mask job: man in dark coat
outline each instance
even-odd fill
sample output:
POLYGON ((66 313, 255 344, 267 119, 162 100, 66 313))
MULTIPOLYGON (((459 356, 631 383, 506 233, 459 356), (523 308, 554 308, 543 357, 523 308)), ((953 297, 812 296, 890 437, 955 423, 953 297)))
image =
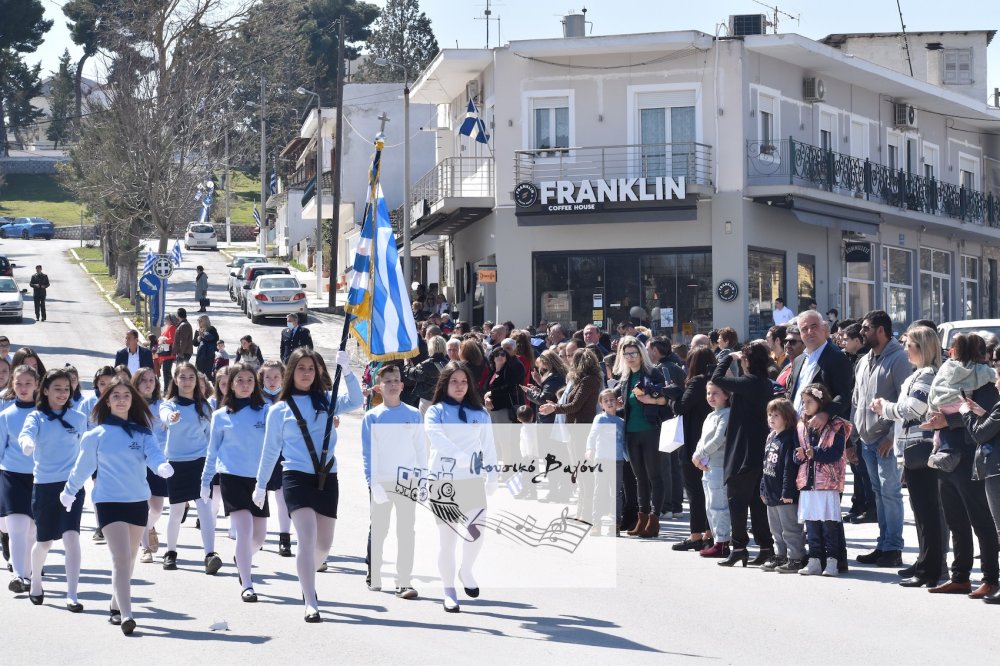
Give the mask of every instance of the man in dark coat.
POLYGON ((287 364, 289 357, 294 350, 300 347, 304 347, 313 348, 313 342, 309 330, 301 325, 297 314, 293 313, 288 315, 287 320, 287 327, 282 333, 280 345, 280 356, 282 363, 287 364))
POLYGON ((126 346, 117 352, 115 357, 114 366, 125 365, 132 374, 140 368, 146 367, 147 368, 154 368, 152 351, 145 347, 139 345, 139 333, 133 329, 126 332, 125 341, 126 346))
POLYGON ((190 361, 193 351, 193 329, 187 319, 187 313, 185 308, 178 308, 176 314, 179 322, 176 326, 173 345, 171 351, 175 356, 178 363, 190 361))
POLYGON ((49 279, 46 274, 42 272, 42 265, 36 265, 36 273, 32 275, 29 284, 33 290, 33 298, 36 321, 46 321, 46 301, 47 289, 50 285, 49 279))

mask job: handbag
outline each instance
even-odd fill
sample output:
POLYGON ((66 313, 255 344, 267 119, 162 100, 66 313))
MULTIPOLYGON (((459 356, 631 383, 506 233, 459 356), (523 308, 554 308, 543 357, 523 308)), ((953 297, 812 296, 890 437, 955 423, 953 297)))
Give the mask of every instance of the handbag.
POLYGON ((928 458, 932 454, 934 445, 933 440, 925 438, 908 442, 903 450, 903 455, 904 467, 907 469, 926 469, 928 466, 928 458))
POLYGON ((200 303, 199 304, 203 307, 208 307, 212 304, 209 298, 202 298, 204 299, 200 299, 200 303))
POLYGON ((662 422, 659 437, 659 451, 666 453, 671 453, 679 449, 684 446, 683 416, 678 416, 662 422))

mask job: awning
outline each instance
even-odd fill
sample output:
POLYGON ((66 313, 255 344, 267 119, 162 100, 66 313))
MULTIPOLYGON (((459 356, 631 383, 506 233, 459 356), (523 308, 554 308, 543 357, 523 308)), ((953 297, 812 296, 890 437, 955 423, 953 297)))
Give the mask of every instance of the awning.
POLYGON ((792 195, 789 199, 789 208, 793 215, 801 222, 821 227, 865 234, 877 234, 881 220, 880 214, 849 207, 830 204, 792 195))

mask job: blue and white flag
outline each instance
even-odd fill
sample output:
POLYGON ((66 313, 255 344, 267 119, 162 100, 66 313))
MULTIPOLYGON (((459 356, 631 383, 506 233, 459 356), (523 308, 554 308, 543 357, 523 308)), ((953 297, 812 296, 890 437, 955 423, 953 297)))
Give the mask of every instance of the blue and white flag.
POLYGON ((171 261, 176 265, 174 266, 180 266, 182 260, 182 256, 181 247, 179 240, 175 240, 175 242, 170 254, 171 261))
POLYGON ((276 172, 272 171, 269 184, 269 194, 273 196, 278 193, 278 178, 276 172))
POLYGON ((459 134, 467 136, 476 140, 477 142, 486 144, 489 140, 489 136, 486 132, 484 121, 480 117, 474 102, 470 97, 468 104, 466 117, 459 130, 459 134))
POLYGON ((512 496, 515 497, 523 490, 523 482, 519 474, 515 474, 506 482, 505 486, 512 496))
POLYGON ((153 253, 152 250, 147 250, 147 252, 143 267, 140 275, 144 275, 150 271, 156 259, 156 254, 153 253))
POLYGON ((203 204, 200 211, 199 216, 199 223, 207 223, 209 218, 209 207, 203 204))
POLYGON ((259 212, 256 204, 254 204, 253 211, 253 217, 254 221, 259 228, 261 225, 261 220, 259 212))
POLYGON ((345 310, 350 318, 350 332, 372 360, 393 360, 409 358, 418 355, 418 341, 416 327, 397 250, 397 245, 390 221, 388 209, 379 182, 381 152, 384 143, 381 138, 376 141, 376 150, 369 176, 369 193, 362 230, 359 238, 353 265, 353 274, 345 310))

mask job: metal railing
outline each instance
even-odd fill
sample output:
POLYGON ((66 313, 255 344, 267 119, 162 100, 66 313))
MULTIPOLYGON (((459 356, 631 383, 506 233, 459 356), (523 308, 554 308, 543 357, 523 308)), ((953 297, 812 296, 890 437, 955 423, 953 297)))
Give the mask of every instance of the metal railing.
POLYGON ((423 201, 427 208, 445 198, 460 198, 464 197, 485 198, 495 197, 494 157, 452 157, 441 160, 411 188, 411 201, 415 203, 423 201))
POLYGON ((829 150, 790 138, 764 142, 756 140, 746 141, 748 180, 751 185, 774 184, 806 185, 900 208, 996 228, 1000 228, 1000 197, 957 185, 895 169, 863 159, 829 150))
POLYGON ((712 149, 709 145, 693 142, 658 144, 638 144, 514 151, 515 182, 538 182, 542 181, 626 178, 684 177, 687 185, 712 185, 712 149))

